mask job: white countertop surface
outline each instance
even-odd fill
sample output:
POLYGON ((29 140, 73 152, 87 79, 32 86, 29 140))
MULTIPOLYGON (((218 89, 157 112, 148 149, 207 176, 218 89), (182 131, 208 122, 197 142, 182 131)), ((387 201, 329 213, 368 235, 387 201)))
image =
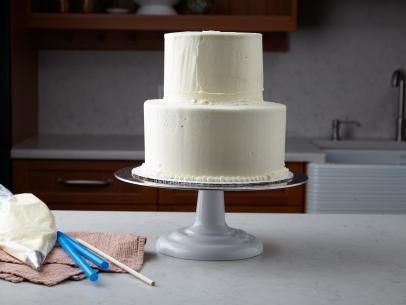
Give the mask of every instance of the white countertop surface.
MULTIPOLYGON (((44 135, 40 135, 28 139, 15 145, 10 152, 13 159, 66 159, 99 160, 144 160, 144 135, 44 135)), ((288 137, 286 141, 286 161, 291 162, 324 162, 325 157, 323 152, 318 149, 308 138, 290 138, 288 137)))
POLYGON ((264 244, 264 253, 252 259, 221 262, 191 261, 172 258, 156 253, 154 247, 158 236, 173 229, 191 224, 194 213, 112 212, 97 212, 55 211, 58 228, 63 231, 74 230, 135 232, 147 236, 145 263, 141 271, 156 281, 157 287, 151 287, 126 274, 102 274, 96 284, 86 280, 78 282, 67 282, 51 288, 28 283, 14 284, 0 280, 0 303, 5 305, 30 304, 46 305, 99 304, 130 305, 139 304, 200 304, 204 305, 225 304, 242 305, 286 304, 293 305, 302 304, 397 305, 406 304, 406 216, 396 215, 259 214, 227 214, 228 225, 244 229, 260 238, 264 244))

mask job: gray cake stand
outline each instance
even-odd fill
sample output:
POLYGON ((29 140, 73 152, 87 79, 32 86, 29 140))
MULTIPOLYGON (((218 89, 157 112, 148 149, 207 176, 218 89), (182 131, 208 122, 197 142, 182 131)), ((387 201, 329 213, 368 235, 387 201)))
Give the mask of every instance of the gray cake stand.
POLYGON ((194 190, 198 191, 197 209, 194 222, 191 226, 183 228, 162 236, 158 240, 156 246, 158 252, 170 256, 184 259, 199 260, 235 260, 248 258, 256 256, 263 252, 263 243, 254 236, 249 234, 242 230, 229 227, 226 223, 225 219, 224 196, 224 191, 245 191, 268 190, 280 189, 297 186, 303 184, 307 181, 307 177, 302 174, 290 172, 289 177, 284 180, 267 183, 207 183, 185 182, 151 179, 144 177, 131 175, 132 167, 128 167, 117 170, 114 175, 119 180, 128 183, 149 187, 153 187, 183 190, 194 190))

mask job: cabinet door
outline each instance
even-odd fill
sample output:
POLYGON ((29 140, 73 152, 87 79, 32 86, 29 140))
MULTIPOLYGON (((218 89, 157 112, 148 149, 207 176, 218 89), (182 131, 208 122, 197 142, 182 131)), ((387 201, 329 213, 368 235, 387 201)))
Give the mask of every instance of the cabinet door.
POLYGON ((152 211, 157 209, 157 190, 153 188, 142 187, 121 182, 114 178, 113 173, 119 168, 141 164, 137 161, 96 161, 56 160, 13 160, 13 192, 18 193, 29 192, 33 193, 47 203, 51 209, 82 210, 137 210, 152 211))
MULTIPOLYGON (((304 186, 300 186, 292 188, 268 191, 229 192, 225 192, 225 199, 226 211, 231 212, 261 212, 304 213, 305 190, 304 186)), ((195 211, 196 207, 197 191, 186 191, 176 190, 160 189, 158 199, 158 211, 195 211)), ((292 171, 295 172, 305 173, 305 163, 294 162, 290 162, 285 165, 292 171)))

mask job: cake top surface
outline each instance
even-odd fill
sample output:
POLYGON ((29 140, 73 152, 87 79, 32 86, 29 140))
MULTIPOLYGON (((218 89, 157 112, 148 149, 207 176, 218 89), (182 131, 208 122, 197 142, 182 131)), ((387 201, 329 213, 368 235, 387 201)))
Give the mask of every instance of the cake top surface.
POLYGON ((217 37, 243 37, 241 36, 250 37, 262 37, 262 34, 258 33, 242 32, 226 32, 209 30, 207 31, 190 31, 178 32, 168 33, 164 34, 165 38, 176 37, 194 36, 217 37))

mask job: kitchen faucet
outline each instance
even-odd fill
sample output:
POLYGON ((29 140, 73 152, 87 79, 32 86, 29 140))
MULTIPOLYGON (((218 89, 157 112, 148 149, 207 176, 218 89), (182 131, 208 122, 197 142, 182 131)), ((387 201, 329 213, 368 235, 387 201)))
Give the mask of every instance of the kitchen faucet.
POLYGON ((398 69, 393 72, 392 77, 392 83, 391 81, 392 87, 400 88, 399 89, 399 95, 398 114, 397 121, 396 140, 397 142, 404 141, 405 139, 405 122, 404 124, 405 116, 404 112, 405 104, 405 73, 402 69, 398 69))
POLYGON ((333 141, 337 141, 341 140, 340 132, 340 128, 342 124, 354 125, 360 127, 361 125, 360 123, 356 121, 352 121, 335 119, 332 122, 332 133, 331 140, 333 141))

